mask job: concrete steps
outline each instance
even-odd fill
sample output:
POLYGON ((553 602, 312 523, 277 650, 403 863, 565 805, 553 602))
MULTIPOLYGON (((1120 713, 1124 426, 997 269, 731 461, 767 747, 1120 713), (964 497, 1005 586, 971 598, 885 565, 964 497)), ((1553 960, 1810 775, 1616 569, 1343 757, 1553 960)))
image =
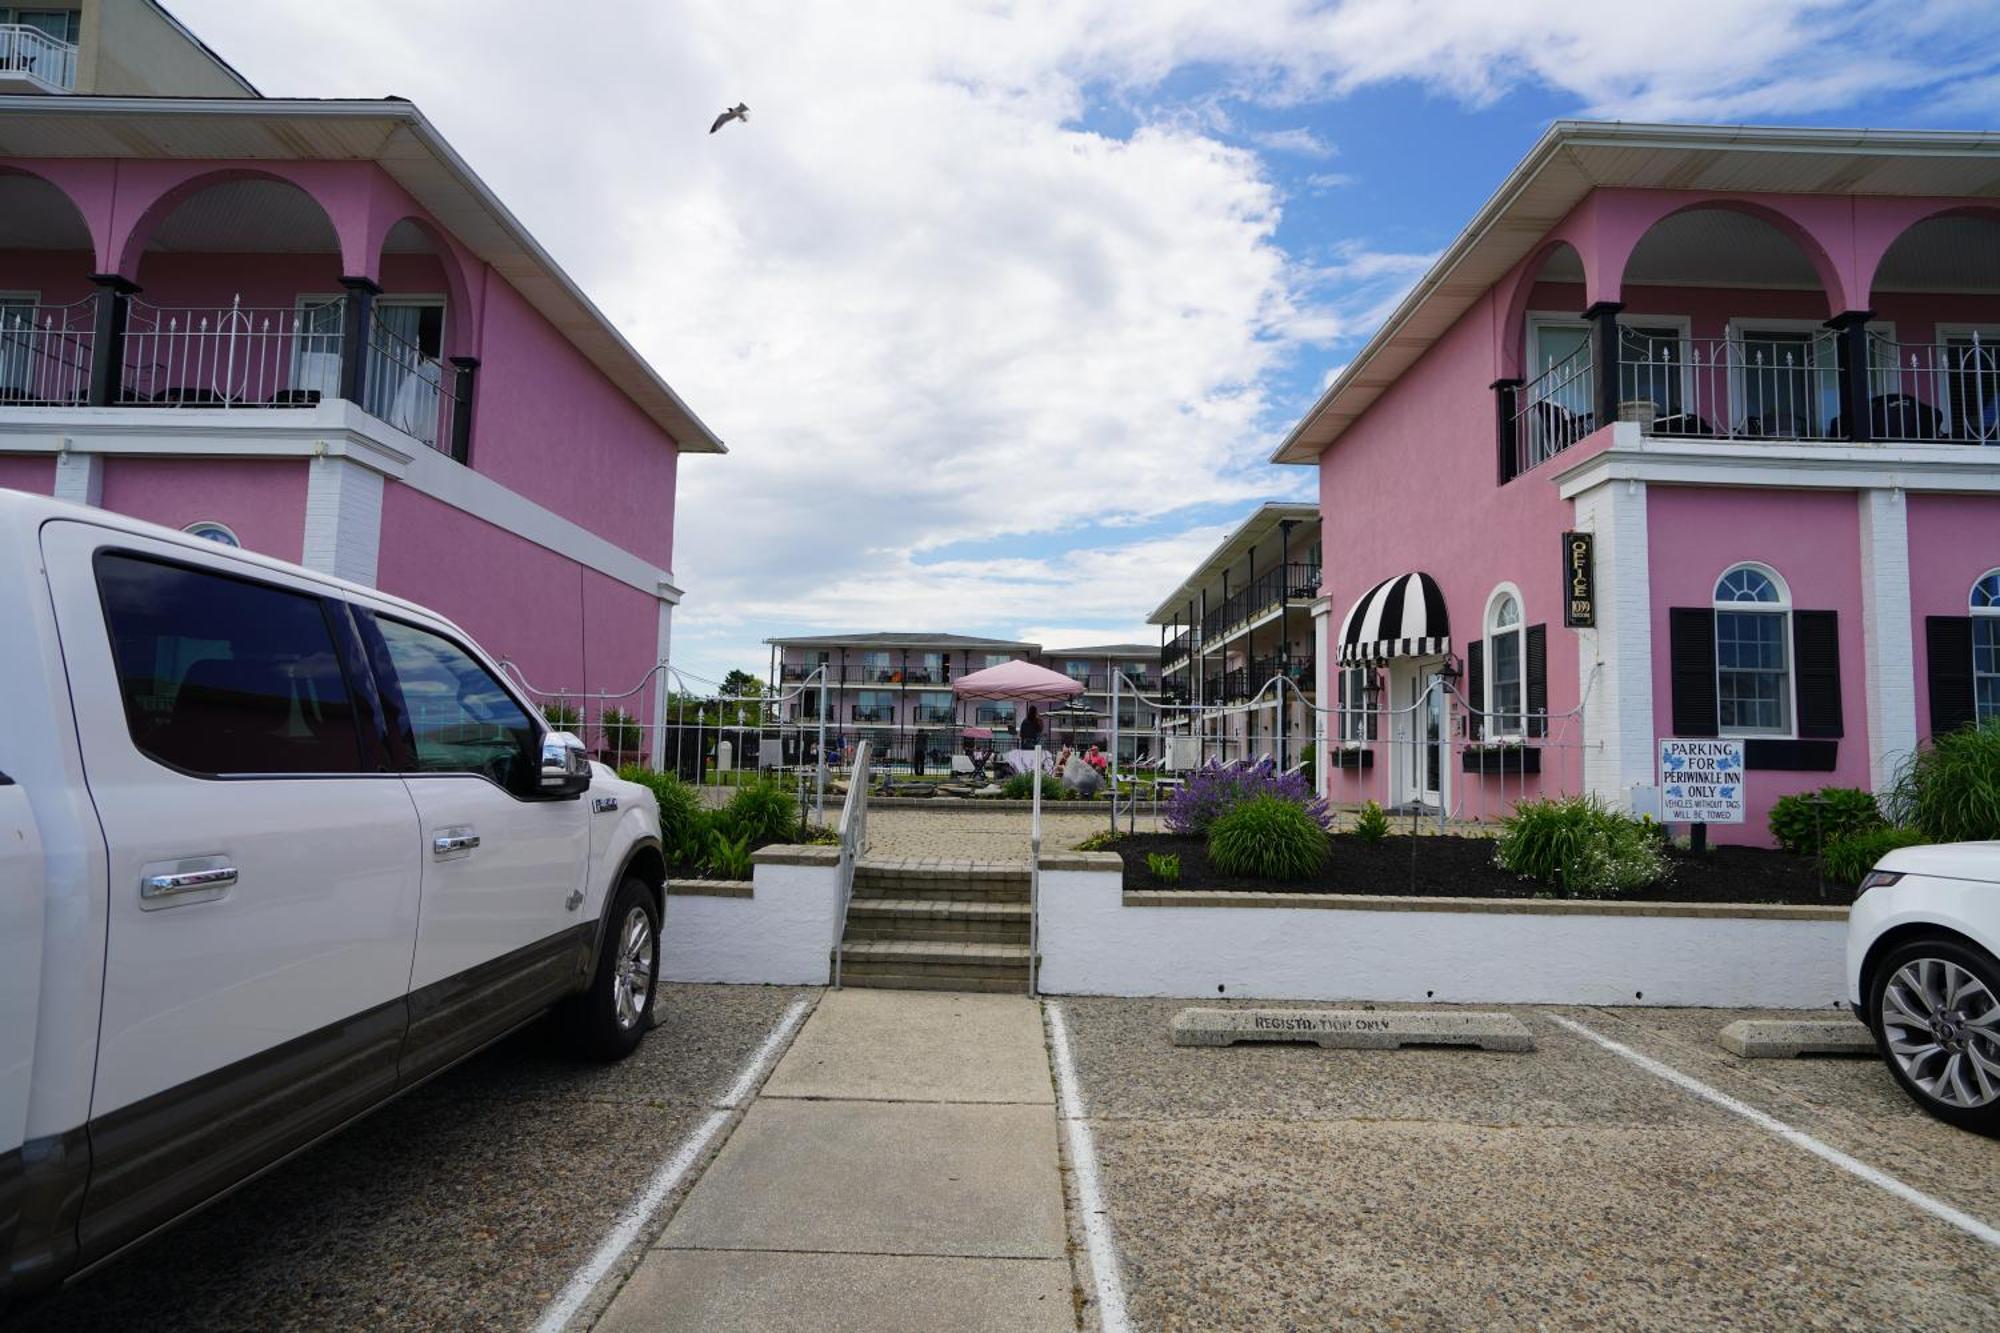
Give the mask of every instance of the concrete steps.
POLYGON ((1028 981, 1029 877, 1026 864, 1002 862, 865 859, 858 863, 841 951, 843 983, 857 987, 1024 993, 1028 981))

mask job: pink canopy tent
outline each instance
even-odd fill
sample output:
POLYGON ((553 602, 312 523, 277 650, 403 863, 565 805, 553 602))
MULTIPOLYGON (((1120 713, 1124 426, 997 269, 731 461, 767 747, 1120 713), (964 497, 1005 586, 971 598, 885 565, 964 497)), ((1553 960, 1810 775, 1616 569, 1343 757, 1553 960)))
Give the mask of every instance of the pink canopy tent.
POLYGON ((1032 704, 1061 703, 1083 692, 1084 682, 1022 660, 1014 660, 967 674, 952 682, 952 690, 959 698, 986 701, 1016 701, 1032 704))

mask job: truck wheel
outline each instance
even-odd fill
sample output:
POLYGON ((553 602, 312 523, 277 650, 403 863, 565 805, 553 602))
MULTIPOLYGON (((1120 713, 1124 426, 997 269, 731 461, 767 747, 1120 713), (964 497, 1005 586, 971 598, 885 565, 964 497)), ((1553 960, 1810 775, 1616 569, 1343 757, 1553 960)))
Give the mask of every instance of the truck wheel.
POLYGON ((589 988, 565 1001, 561 1015, 567 1044, 575 1053, 598 1060, 619 1060, 636 1048, 648 1027, 656 995, 659 948, 659 921, 651 891, 643 879, 630 875, 621 882, 607 910, 605 940, 589 988))

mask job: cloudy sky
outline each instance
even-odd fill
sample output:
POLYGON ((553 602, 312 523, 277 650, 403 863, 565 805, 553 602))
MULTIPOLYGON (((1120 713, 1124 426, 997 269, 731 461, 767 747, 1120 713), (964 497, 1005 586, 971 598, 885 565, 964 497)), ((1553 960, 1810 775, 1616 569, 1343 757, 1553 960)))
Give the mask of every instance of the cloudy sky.
POLYGON ((515 3, 511 0, 168 0, 176 13, 269 95, 410 97, 732 449, 683 463, 674 570, 689 594, 675 621, 675 664, 713 678, 738 664, 763 673, 769 634, 925 628, 1075 643, 1145 637, 1146 614, 1256 499, 1309 496, 1311 472, 1263 463, 1277 439, 1553 118, 1571 116, 1989 128, 2000 97, 2000 5, 1691 0, 1626 5, 1547 0, 1189 0, 945 3, 515 3), (710 137, 712 115, 741 99, 753 117, 710 137))

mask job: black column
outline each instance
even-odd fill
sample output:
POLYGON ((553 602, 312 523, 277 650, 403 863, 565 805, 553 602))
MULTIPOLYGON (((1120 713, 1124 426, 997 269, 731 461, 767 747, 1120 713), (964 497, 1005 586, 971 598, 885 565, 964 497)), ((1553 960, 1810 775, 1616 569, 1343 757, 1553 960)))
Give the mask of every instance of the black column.
POLYGON ((1517 474, 1519 452, 1517 447, 1516 422, 1519 409, 1520 390, 1525 381, 1519 378, 1495 380, 1489 387, 1495 393, 1496 425, 1497 481, 1504 485, 1517 474))
POLYGON ((140 290, 137 285, 117 274, 92 274, 91 279, 97 286, 91 367, 87 393, 87 404, 94 406, 115 405, 122 391, 123 343, 129 311, 129 297, 140 290))
POLYGON ((373 300, 381 291, 379 285, 364 277, 343 276, 340 280, 347 294, 343 305, 342 354, 339 396, 357 404, 362 403, 365 386, 365 362, 370 340, 373 300))
POLYGON ((1593 429, 1599 429, 1616 420, 1619 388, 1619 328, 1616 317, 1623 308, 1622 302, 1600 301, 1583 312, 1583 318, 1592 323, 1591 340, 1593 361, 1595 414, 1593 429))
POLYGON ((1870 363, 1866 326, 1874 311, 1846 311, 1825 322, 1827 327, 1837 332, 1837 356, 1841 421, 1845 438, 1858 442, 1866 442, 1872 439, 1872 418, 1870 398, 1870 363))
POLYGON ((479 358, 456 356, 448 359, 454 370, 454 379, 450 444, 450 456, 459 463, 469 465, 475 374, 480 364, 479 358))

